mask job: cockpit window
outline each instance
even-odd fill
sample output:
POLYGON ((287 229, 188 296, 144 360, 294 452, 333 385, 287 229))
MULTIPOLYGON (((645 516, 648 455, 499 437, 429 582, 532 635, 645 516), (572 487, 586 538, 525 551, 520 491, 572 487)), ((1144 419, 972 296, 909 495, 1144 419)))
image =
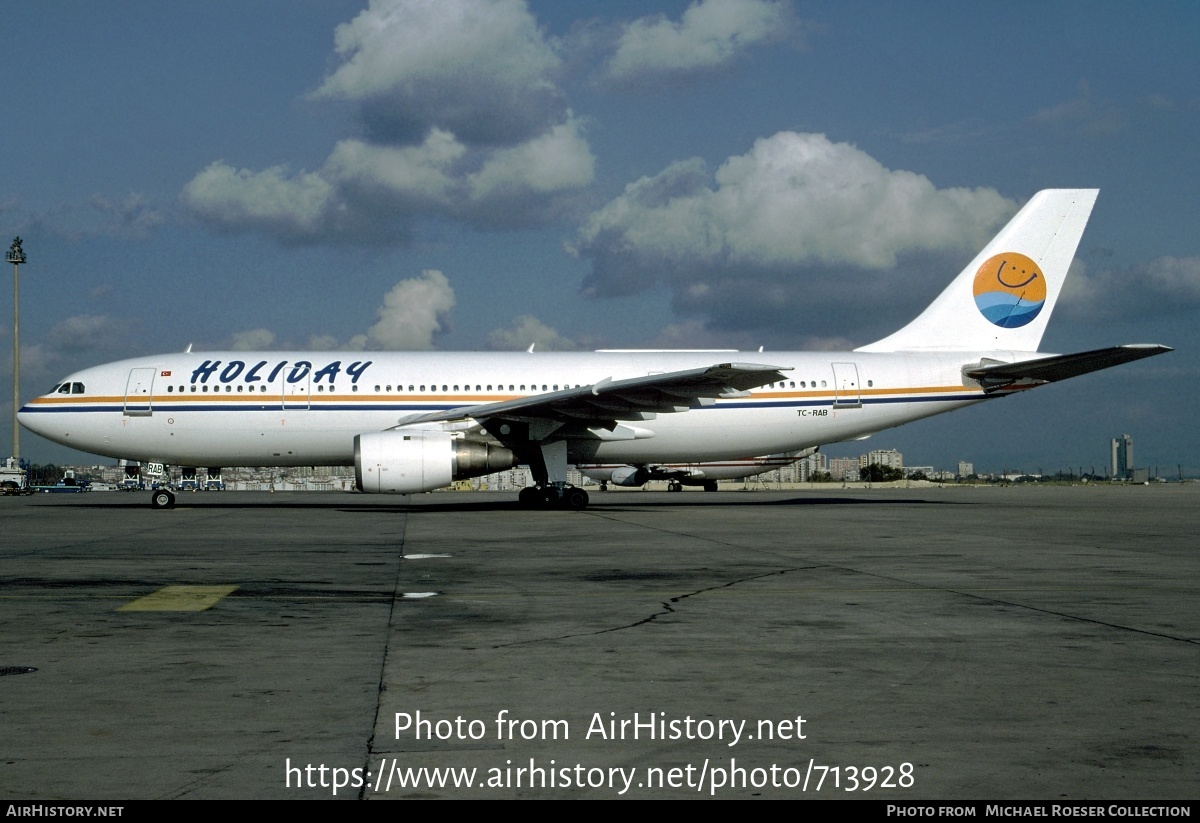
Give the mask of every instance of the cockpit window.
POLYGON ((71 390, 71 383, 64 383, 56 390, 60 393, 65 394, 69 394, 71 390))
POLYGON ((47 394, 52 394, 57 393, 60 387, 60 384, 56 384, 52 389, 47 392, 47 394))
POLYGON ((84 394, 84 384, 80 382, 72 382, 70 392, 72 394, 84 394))

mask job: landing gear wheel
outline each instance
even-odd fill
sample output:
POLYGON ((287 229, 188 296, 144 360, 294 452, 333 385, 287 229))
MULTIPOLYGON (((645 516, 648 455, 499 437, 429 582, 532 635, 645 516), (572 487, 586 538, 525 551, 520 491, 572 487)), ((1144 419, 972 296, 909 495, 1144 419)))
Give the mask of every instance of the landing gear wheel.
POLYGON ((519 494, 519 504, 524 507, 531 508, 541 505, 542 497, 541 491, 537 487, 530 486, 522 489, 519 494))
POLYGON ((682 491, 682 484, 676 481, 670 481, 668 484, 668 492, 678 492, 682 491))
POLYGON ((577 488, 570 488, 565 491, 563 498, 563 503, 566 508, 577 511, 582 511, 588 506, 589 500, 589 495, 583 489, 577 488))
POLYGON ((714 492, 718 490, 718 483, 715 481, 706 481, 703 486, 705 492, 714 492))
POLYGON ((166 490, 157 490, 152 493, 151 504, 152 508, 157 509, 162 509, 173 508, 175 503, 175 498, 173 494, 166 490))

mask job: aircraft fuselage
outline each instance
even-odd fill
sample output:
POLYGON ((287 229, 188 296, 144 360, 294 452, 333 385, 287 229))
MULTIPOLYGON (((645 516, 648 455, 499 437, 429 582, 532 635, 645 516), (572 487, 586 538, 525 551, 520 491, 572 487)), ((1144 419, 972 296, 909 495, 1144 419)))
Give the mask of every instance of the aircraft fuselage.
MULTIPOLYGON (((494 402, 620 379, 707 366, 735 356, 728 352, 453 353, 212 352, 142 357, 87 369, 69 376, 58 390, 30 401, 20 412, 21 423, 33 431, 80 450, 108 456, 185 465, 352 465, 354 435, 392 428, 411 415, 494 402)), ((589 430, 568 439, 569 462, 637 463, 723 460, 787 451, 853 438, 980 401, 988 396, 976 381, 964 377, 962 367, 986 359, 1007 362, 1042 356, 1035 353, 993 352, 914 354, 775 352, 738 354, 783 368, 787 379, 680 413, 663 413, 619 427, 617 431, 589 430)))

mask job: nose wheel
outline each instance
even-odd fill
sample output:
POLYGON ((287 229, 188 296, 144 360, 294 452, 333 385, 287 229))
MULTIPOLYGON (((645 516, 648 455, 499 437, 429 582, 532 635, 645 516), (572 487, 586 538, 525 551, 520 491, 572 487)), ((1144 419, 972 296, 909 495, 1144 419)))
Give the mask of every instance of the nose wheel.
POLYGON ((160 489, 153 491, 151 499, 151 507, 154 509, 166 509, 173 508, 175 504, 175 495, 168 490, 160 489))

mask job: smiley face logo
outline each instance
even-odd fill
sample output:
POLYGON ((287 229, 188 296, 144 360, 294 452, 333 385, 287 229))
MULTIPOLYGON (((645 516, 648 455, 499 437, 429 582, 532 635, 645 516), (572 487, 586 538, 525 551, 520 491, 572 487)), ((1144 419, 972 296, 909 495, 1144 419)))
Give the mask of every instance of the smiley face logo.
POLYGON ((1038 316, 1045 302, 1047 292, 1045 277, 1037 263, 1025 255, 1013 252, 1008 252, 992 256, 981 265, 974 279, 973 292, 978 309, 988 321, 1002 328, 1016 328, 1026 325, 1038 316))

